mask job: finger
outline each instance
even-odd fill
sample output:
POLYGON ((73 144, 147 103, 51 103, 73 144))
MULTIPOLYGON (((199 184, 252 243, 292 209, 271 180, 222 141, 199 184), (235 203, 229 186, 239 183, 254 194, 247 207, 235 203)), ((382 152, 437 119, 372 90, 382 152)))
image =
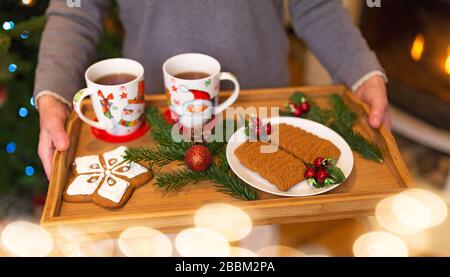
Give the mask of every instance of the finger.
POLYGON ((371 107, 371 110, 369 116, 369 122, 370 126, 374 128, 378 128, 380 127, 382 122, 384 121, 387 104, 384 100, 375 98, 371 102, 373 103, 369 103, 371 107))
POLYGON ((50 133, 52 142, 54 146, 57 151, 66 151, 69 146, 69 139, 64 127, 64 123, 61 120, 57 119, 58 120, 53 120, 49 122, 46 129, 50 133))
POLYGON ((45 131, 41 131, 40 136, 38 150, 38 154, 42 162, 44 169, 46 175, 48 179, 50 179, 52 158, 54 151, 50 134, 49 134, 45 131))

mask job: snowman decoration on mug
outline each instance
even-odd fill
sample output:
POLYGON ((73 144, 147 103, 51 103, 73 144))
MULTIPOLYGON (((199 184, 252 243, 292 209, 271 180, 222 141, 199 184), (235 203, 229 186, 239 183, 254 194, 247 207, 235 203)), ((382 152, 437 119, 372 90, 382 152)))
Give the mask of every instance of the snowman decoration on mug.
MULTIPOLYGON (((140 118, 145 105, 144 89, 139 89, 137 97, 133 99, 128 99, 126 105, 122 110, 120 115, 120 119, 116 120, 112 114, 111 110, 112 104, 109 100, 115 99, 111 93, 108 97, 104 97, 101 91, 99 90, 99 94, 103 99, 100 101, 103 108, 103 112, 106 117, 111 119, 113 126, 112 133, 118 133, 118 129, 122 126, 127 127, 131 127, 136 125, 141 122, 140 118)), ((120 98, 126 98, 127 94, 124 87, 120 87, 120 98)))

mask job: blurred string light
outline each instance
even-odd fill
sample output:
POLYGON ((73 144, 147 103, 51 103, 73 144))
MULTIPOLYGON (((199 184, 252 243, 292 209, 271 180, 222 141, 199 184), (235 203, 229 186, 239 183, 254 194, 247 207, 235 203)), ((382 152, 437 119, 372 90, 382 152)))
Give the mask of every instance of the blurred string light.
POLYGON ((376 231, 367 233, 361 236, 354 242, 353 249, 354 256, 359 257, 408 257, 408 249, 405 243, 398 237, 391 233, 387 232, 376 231))
POLYGON ((262 257, 303 257, 306 255, 301 251, 291 247, 280 245, 273 245, 271 246, 265 247, 257 251, 256 254, 262 257))
POLYGON ((24 6, 30 6, 34 5, 35 1, 36 0, 19 0, 20 3, 24 6))
POLYGON ((35 106, 35 104, 34 97, 31 97, 30 100, 30 104, 31 106, 35 106))
POLYGON ((248 235, 252 228, 252 223, 250 217, 242 209, 227 204, 215 203, 206 205, 201 208, 196 212, 194 220, 195 221, 196 227, 209 229, 220 234, 227 240, 231 242, 242 239, 248 235))
POLYGON ((121 233, 118 239, 118 245, 123 254, 129 257, 170 257, 173 251, 173 247, 171 242, 167 236, 156 230, 148 227, 140 226, 136 226, 127 229, 121 233))
POLYGON ((446 58, 444 62, 444 70, 449 76, 450 74, 450 44, 447 48, 447 54, 446 58))
POLYGON ((18 68, 16 64, 12 63, 10 64, 9 64, 8 68, 9 72, 13 73, 17 71, 17 67, 18 68))
POLYGON ((1 241, 6 251, 13 255, 23 257, 44 257, 49 255, 53 248, 53 241, 51 236, 45 229, 38 225, 24 221, 17 221, 7 225, 3 230, 1 234, 1 241))
POLYGON ((382 227, 391 232, 399 234, 412 234, 420 232, 428 228, 433 227, 443 222, 447 215, 447 207, 445 203, 440 197, 433 193, 422 189, 410 189, 399 194, 388 197, 379 202, 376 208, 375 214, 378 222, 382 227))
POLYGON ((3 21, 2 28, 7 31, 9 30, 12 30, 13 29, 15 25, 13 21, 5 21, 4 23, 3 21))
POLYGON ((29 115, 27 114, 29 113, 27 108, 23 107, 21 107, 20 109, 19 107, 18 113, 20 117, 24 118, 29 115))
POLYGON ((25 31, 20 34, 21 39, 25 39, 24 40, 29 38, 29 32, 27 31, 25 31))
POLYGON ((114 253, 114 240, 105 232, 100 228, 94 226, 90 226, 86 228, 58 227, 58 230, 55 243, 63 256, 70 257, 112 257, 114 253))
POLYGON ((25 175, 28 176, 33 176, 35 172, 35 170, 33 166, 27 166, 25 169, 25 175))
POLYGON ((16 143, 14 142, 9 142, 6 146, 6 152, 9 154, 11 154, 15 152, 16 150, 16 143))
POLYGON ((178 252, 181 256, 188 257, 227 257, 230 253, 230 246, 227 240, 221 235, 211 230, 203 228, 190 228, 185 230, 184 230, 177 235, 175 241, 175 245, 178 252))
POLYGON ((418 61, 422 58, 422 55, 424 51, 425 43, 425 39, 423 35, 421 34, 417 34, 415 38, 411 47, 410 54, 413 60, 418 61))
POLYGON ((250 250, 244 248, 238 247, 231 247, 230 250, 229 257, 258 257, 258 255, 254 252, 250 250))

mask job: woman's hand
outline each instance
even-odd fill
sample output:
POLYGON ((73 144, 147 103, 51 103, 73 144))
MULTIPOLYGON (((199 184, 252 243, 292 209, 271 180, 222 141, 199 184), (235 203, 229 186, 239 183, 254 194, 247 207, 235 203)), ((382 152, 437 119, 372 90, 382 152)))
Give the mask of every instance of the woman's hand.
POLYGON ((367 103, 370 107, 370 113, 368 118, 369 124, 372 128, 379 128, 382 124, 389 129, 391 128, 391 123, 389 114, 388 109, 388 102, 386 88, 384 80, 381 76, 375 76, 372 77, 366 81, 357 89, 356 94, 360 99, 367 103))
POLYGON ((47 178, 50 179, 52 158, 55 150, 60 151, 66 150, 69 146, 69 139, 65 131, 65 124, 69 114, 69 110, 66 104, 63 103, 59 100, 51 96, 44 95, 38 99, 38 104, 40 116, 40 134, 39 139, 38 154, 42 162, 47 178))

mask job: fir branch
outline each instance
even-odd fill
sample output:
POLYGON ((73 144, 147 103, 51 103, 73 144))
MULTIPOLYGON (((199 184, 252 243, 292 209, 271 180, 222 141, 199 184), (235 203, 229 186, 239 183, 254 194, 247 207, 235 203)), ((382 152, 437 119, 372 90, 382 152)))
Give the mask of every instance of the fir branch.
POLYGON ((304 118, 315 121, 322 124, 326 125, 331 116, 331 115, 330 111, 320 109, 317 105, 317 104, 311 101, 310 102, 310 110, 305 114, 301 116, 304 117, 304 118))
POLYGON ((214 165, 204 172, 208 178, 215 182, 217 187, 219 191, 230 195, 236 198, 244 200, 257 200, 258 196, 257 192, 251 187, 240 179, 233 173, 229 171, 225 171, 218 166, 214 165))
POLYGON ((383 164, 383 159, 381 151, 377 145, 369 141, 358 132, 347 126, 342 122, 336 121, 331 124, 330 127, 343 137, 346 142, 348 143, 352 150, 357 151, 363 157, 367 159, 376 161, 383 164))
POLYGON ((174 147, 180 147, 185 151, 194 144, 191 142, 187 142, 183 141, 177 142, 172 138, 172 129, 173 125, 169 124, 167 121, 158 109, 154 107, 149 107, 146 112, 147 119, 152 129, 151 134, 152 138, 161 146, 174 147))
POLYGON ((161 173, 156 176, 156 185, 161 189, 165 191, 179 191, 185 186, 189 184, 194 184, 198 182, 207 179, 202 172, 196 172, 186 168, 183 169, 179 169, 168 172, 161 173))
POLYGON ((194 184, 203 180, 210 180, 214 182, 219 191, 227 194, 239 199, 246 200, 258 200, 258 193, 251 187, 240 179, 229 170, 229 166, 226 170, 224 164, 213 164, 208 170, 200 172, 196 172, 186 168, 158 174, 156 178, 156 185, 160 188, 166 191, 178 191, 188 184, 194 184))
POLYGON ((334 94, 330 96, 330 102, 332 107, 332 111, 334 119, 339 122, 350 128, 353 126, 356 121, 357 117, 356 113, 349 109, 347 105, 345 105, 345 104, 340 96, 336 94, 334 94))
POLYGON ((126 149, 124 157, 125 161, 132 162, 138 162, 143 161, 148 163, 152 169, 155 165, 161 167, 162 167, 174 161, 183 161, 185 151, 179 147, 167 146, 159 146, 157 147, 146 147, 130 148, 126 149))

